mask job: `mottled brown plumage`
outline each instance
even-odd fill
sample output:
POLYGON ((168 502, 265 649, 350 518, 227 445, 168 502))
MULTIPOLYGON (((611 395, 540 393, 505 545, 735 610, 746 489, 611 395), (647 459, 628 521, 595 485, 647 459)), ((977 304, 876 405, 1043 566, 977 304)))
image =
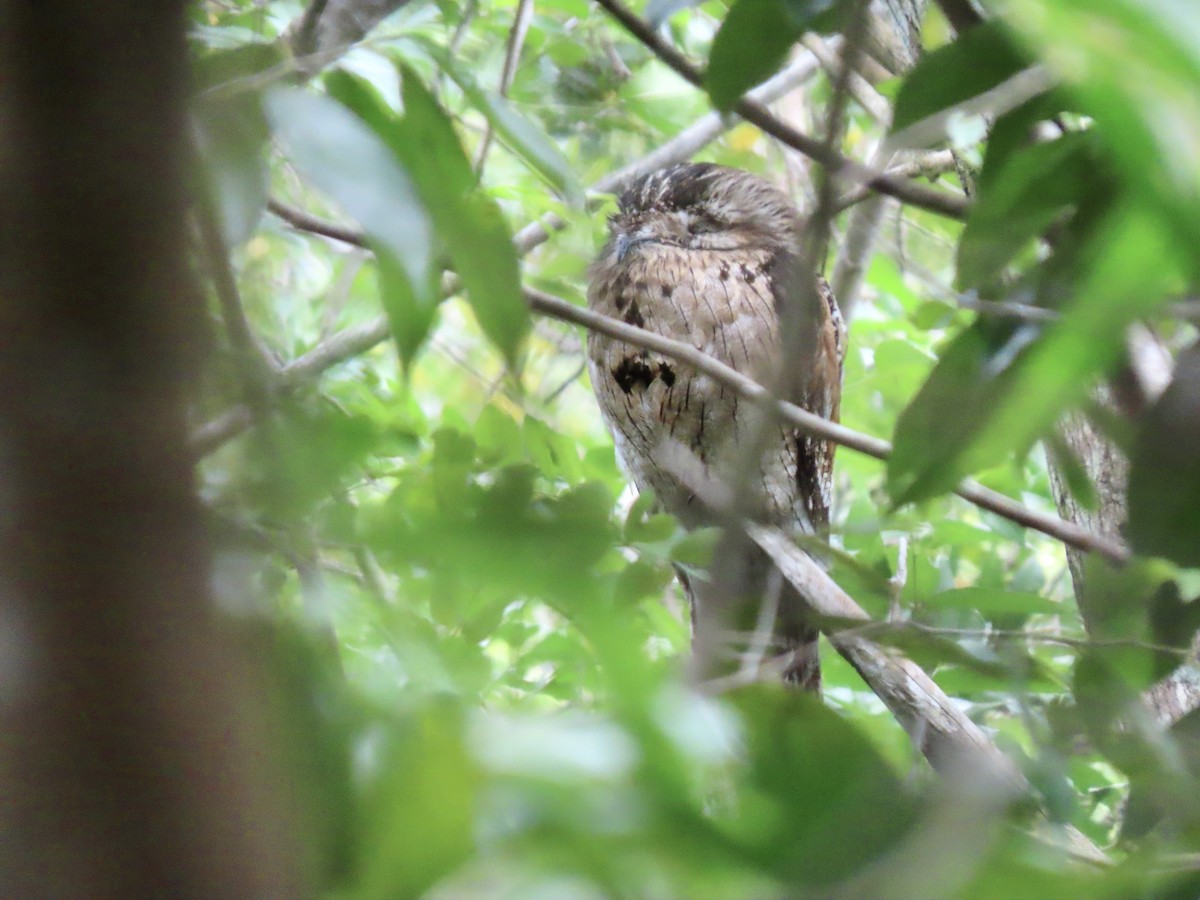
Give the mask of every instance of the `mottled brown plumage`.
MULTIPOLYGON (((761 383, 774 386, 811 411, 830 419, 838 418, 844 336, 836 302, 822 278, 799 270, 798 256, 802 219, 787 196, 762 178, 742 171, 708 164, 684 164, 641 177, 624 192, 610 224, 610 237, 590 273, 589 305, 597 311, 690 344, 761 383), (781 351, 781 330, 785 331, 787 351, 781 351)), ((783 426, 767 430, 759 470, 745 459, 755 434, 753 410, 726 388, 668 358, 592 333, 588 341, 589 366, 594 389, 623 465, 639 490, 653 489, 662 507, 689 528, 709 520, 705 505, 695 501, 696 476, 721 480, 738 490, 747 511, 761 521, 814 534, 828 526, 833 446, 783 426), (732 484, 749 471, 751 483, 732 484)), ((785 677, 810 687, 820 686, 815 632, 804 623, 799 598, 783 590, 774 634, 792 656, 785 677)), ((760 595, 768 589, 770 566, 758 550, 746 545, 740 584, 744 593, 760 595)), ((704 614, 707 579, 680 573, 697 621, 704 614)))

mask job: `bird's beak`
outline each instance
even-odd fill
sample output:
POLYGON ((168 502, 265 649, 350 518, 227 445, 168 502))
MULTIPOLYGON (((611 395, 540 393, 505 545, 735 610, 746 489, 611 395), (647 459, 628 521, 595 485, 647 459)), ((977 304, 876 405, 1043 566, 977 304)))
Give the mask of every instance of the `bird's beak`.
POLYGON ((622 263, 627 255, 637 246, 650 241, 653 239, 639 233, 631 234, 622 233, 617 235, 615 242, 615 250, 617 262, 622 263))

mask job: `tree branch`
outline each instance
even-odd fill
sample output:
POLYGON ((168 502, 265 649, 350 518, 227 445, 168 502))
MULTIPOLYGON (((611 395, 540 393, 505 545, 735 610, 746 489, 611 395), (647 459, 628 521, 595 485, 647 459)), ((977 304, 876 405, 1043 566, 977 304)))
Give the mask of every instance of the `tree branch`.
POLYGON ((311 77, 335 60, 388 16, 408 3, 410 0, 312 0, 310 6, 290 24, 282 36, 296 58, 297 70, 306 78, 311 77))
MULTIPOLYGON (((837 651, 850 663, 903 726, 924 756, 940 774, 961 777, 968 774, 974 785, 980 783, 1012 801, 1031 792, 1030 783, 1018 769, 921 668, 894 649, 881 647, 853 629, 822 627, 837 651)), ((847 621, 872 622, 869 616, 815 561, 778 529, 744 522, 746 533, 763 549, 819 619, 843 623, 847 621)), ((1108 862, 1105 854, 1081 833, 1072 828, 1067 830, 1068 850, 1083 859, 1098 863, 1108 862)))
MULTIPOLYGON (((585 309, 532 288, 524 288, 525 297, 534 311, 602 333, 641 348, 652 350, 689 365, 729 387, 747 400, 764 404, 785 421, 811 434, 880 460, 886 460, 891 451, 890 443, 829 421, 785 401, 773 400, 768 389, 692 346, 585 309)), ((954 492, 975 505, 1083 551, 1097 553, 1119 564, 1129 559, 1129 551, 1122 543, 1089 532, 1060 518, 1033 510, 968 478, 959 484, 954 492)), ((381 318, 342 331, 280 370, 280 385, 288 387, 368 350, 387 338, 389 330, 386 320, 381 318)), ((192 447, 197 456, 205 455, 252 424, 254 417, 235 408, 201 427, 193 436, 192 447)), ((449 272, 442 287, 452 289, 457 279, 449 272)), ((317 219, 318 234, 327 234, 329 223, 317 219)), ((303 214, 291 217, 294 224, 309 217, 303 214)), ((349 242, 366 247, 365 241, 360 238, 349 242)))
MULTIPOLYGON (((964 219, 970 205, 966 198, 906 181, 873 170, 840 154, 821 141, 786 125, 760 104, 745 97, 733 108, 737 114, 790 147, 815 160, 840 177, 860 182, 876 191, 893 196, 906 203, 955 219, 964 219)), ((703 76, 700 70, 675 49, 664 41, 641 19, 616 0, 597 0, 621 25, 685 80, 703 91, 703 76)))
MULTIPOLYGON (((811 435, 825 439, 880 460, 886 460, 891 451, 890 443, 824 419, 792 403, 773 399, 765 387, 692 346, 602 315, 531 288, 525 288, 525 296, 536 312, 579 325, 640 348, 660 353, 692 367, 732 390, 744 399, 764 405, 783 420, 811 435)), ((1126 562, 1130 551, 1119 542, 1090 532, 1055 516, 1031 509, 1006 496, 968 479, 960 483, 954 493, 982 508, 1081 550, 1097 553, 1114 562, 1126 562)))

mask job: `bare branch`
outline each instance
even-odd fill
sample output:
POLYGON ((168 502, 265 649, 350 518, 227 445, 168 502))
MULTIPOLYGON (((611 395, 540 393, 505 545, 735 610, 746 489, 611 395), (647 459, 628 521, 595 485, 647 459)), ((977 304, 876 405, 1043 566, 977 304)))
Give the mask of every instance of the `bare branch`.
MULTIPOLYGON (((901 179, 913 179, 923 177, 935 177, 954 168, 956 164, 952 150, 937 150, 915 154, 901 162, 889 165, 885 171, 891 177, 901 179)), ((839 212, 880 194, 866 185, 858 185, 842 194, 838 202, 839 212)))
POLYGON ((219 303, 222 319, 231 344, 247 401, 255 408, 265 409, 269 402, 273 379, 277 368, 276 362, 255 335, 246 315, 226 246, 211 200, 202 190, 195 195, 194 207, 198 237, 208 275, 219 303))
MULTIPOLYGON (((794 404, 773 399, 769 389, 691 346, 588 310, 532 288, 523 289, 533 311, 587 328, 639 347, 661 353, 698 370, 737 392, 743 398, 767 406, 776 415, 809 434, 820 437, 877 459, 886 460, 891 451, 890 443, 821 418, 794 404)), ((1120 542, 1096 535, 1062 519, 1029 508, 1008 497, 967 478, 954 491, 977 506, 1087 552, 1096 552, 1116 563, 1128 561, 1130 551, 1120 542)), ((279 371, 279 383, 284 388, 315 376, 337 364, 369 350, 387 338, 389 331, 386 319, 379 318, 339 332, 279 371)), ((192 450, 199 456, 206 454, 254 423, 248 410, 235 408, 206 424, 193 435, 192 450)), ((447 273, 446 283, 454 281, 452 273, 447 273)))
MULTIPOLYGON (((817 161, 840 177, 860 182, 876 191, 896 197, 906 203, 955 219, 964 219, 970 204, 966 198, 906 181, 875 171, 836 152, 819 140, 788 126, 757 102, 744 97, 734 108, 737 114, 790 147, 817 161)), ((597 0, 621 25, 685 80, 703 90, 702 72, 673 47, 660 38, 645 22, 616 0, 597 0)))
POLYGON ((298 208, 274 199, 268 199, 267 206, 269 211, 298 230, 331 238, 366 249, 370 248, 365 233, 355 227, 322 219, 298 208))

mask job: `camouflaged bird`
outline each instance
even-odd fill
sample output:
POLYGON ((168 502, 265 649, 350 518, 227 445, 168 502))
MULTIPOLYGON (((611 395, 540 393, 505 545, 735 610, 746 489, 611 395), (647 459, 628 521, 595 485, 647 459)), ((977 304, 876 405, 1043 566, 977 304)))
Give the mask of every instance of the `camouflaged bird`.
MULTIPOLYGON (((617 213, 610 218, 610 238, 590 271, 588 299, 591 309, 695 347, 826 419, 838 419, 845 332, 835 299, 821 276, 803 272, 798 258, 803 220, 790 198, 763 178, 744 171, 708 164, 681 164, 640 177, 621 194, 617 213)), ((814 535, 828 527, 834 446, 784 425, 756 426, 758 412, 726 387, 666 357, 592 332, 588 339, 588 363, 593 387, 625 470, 639 490, 653 489, 661 507, 691 529, 712 522, 709 506, 697 500, 697 478, 720 481, 737 491, 745 511, 762 522, 814 535), (763 451, 757 464, 746 456, 756 440, 763 451)), ((777 650, 789 655, 783 662, 785 679, 816 690, 821 682, 815 632, 804 620, 801 600, 784 586, 772 635, 777 650)), ((771 566, 759 549, 744 543, 740 591, 752 613, 769 587, 771 566)), ((706 595, 713 583, 704 576, 680 571, 696 631, 706 612, 706 595)))

